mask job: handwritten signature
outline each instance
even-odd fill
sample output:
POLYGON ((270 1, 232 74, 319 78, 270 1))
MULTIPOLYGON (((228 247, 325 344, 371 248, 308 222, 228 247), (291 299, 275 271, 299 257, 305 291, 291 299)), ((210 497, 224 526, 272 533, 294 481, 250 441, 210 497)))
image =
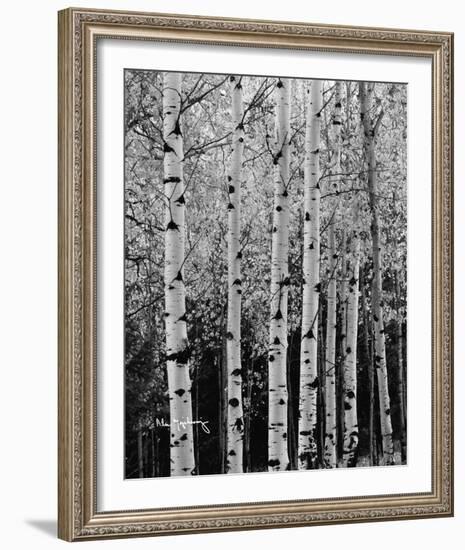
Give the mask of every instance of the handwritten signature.
MULTIPOLYGON (((208 426, 209 421, 199 420, 193 420, 188 417, 185 419, 172 419, 173 424, 178 431, 186 430, 185 429, 187 425, 199 425, 204 432, 205 433, 210 434, 211 432, 208 426)), ((170 423, 164 418, 156 418, 155 423, 156 427, 161 427, 170 428, 170 423)))

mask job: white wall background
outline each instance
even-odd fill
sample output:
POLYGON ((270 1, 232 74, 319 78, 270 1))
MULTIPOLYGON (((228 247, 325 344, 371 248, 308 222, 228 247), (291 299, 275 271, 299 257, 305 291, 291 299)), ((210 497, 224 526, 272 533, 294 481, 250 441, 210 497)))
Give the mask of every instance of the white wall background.
MULTIPOLYGON (((2 547, 10 549, 22 548, 49 549, 66 544, 55 539, 56 493, 56 114, 56 12, 69 4, 52 0, 24 1, 2 4, 0 111, 1 170, 0 189, 0 249, 2 268, 0 272, 0 333, 1 351, 0 414, 0 510, 2 547)), ((461 236, 465 230, 465 217, 460 213, 465 207, 465 155, 464 104, 460 99, 465 93, 465 32, 460 1, 447 0, 428 6, 420 0, 390 0, 384 4, 358 0, 334 0, 318 3, 299 0, 236 0, 232 2, 208 0, 155 0, 151 1, 81 0, 79 6, 268 19, 455 31, 456 149, 455 193, 456 219, 456 280, 459 284, 465 277, 465 257, 461 236)), ((456 518, 232 533, 86 543, 86 549, 102 544, 116 548, 147 548, 176 549, 186 544, 193 549, 248 547, 265 544, 269 549, 325 546, 332 550, 351 543, 359 550, 405 548, 412 544, 425 550, 446 546, 452 549, 462 548, 465 531, 465 446, 461 421, 465 416, 465 399, 456 399, 456 518)), ((455 294, 456 324, 456 388, 462 388, 465 383, 463 364, 465 357, 465 294, 463 285, 457 284, 455 294)))

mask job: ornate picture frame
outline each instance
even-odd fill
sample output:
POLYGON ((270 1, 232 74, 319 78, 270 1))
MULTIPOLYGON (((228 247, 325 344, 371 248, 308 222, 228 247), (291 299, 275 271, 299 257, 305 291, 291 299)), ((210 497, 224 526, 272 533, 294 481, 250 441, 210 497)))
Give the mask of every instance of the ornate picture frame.
POLYGON ((59 472, 58 525, 60 538, 71 541, 121 537, 205 532, 451 516, 453 512, 453 227, 452 211, 453 191, 453 37, 451 33, 293 23, 70 8, 59 12, 59 126, 58 130, 59 240, 59 472), (432 165, 431 170, 432 295, 431 426, 431 490, 422 492, 306 499, 261 501, 255 502, 100 511, 97 506, 97 479, 100 473, 97 467, 97 304, 97 179, 96 154, 97 84, 96 80, 97 42, 102 39, 198 44, 211 47, 230 46, 414 58, 427 59, 431 64, 432 165))

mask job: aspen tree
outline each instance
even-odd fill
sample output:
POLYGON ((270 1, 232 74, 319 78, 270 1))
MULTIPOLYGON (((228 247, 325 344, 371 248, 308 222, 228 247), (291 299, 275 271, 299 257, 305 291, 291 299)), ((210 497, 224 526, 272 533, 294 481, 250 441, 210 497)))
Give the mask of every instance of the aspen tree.
POLYGON ((228 213, 228 309, 226 343, 227 357, 227 389, 228 393, 227 448, 227 472, 236 473, 243 472, 243 443, 244 427, 242 393, 241 336, 241 294, 242 290, 241 269, 241 247, 240 242, 241 220, 241 177, 244 142, 242 78, 230 76, 230 86, 232 105, 232 148, 231 163, 228 178, 228 192, 229 196, 228 213))
POLYGON ((367 179, 371 220, 372 253, 373 263, 372 298, 373 324, 375 347, 375 367, 377 375, 379 398, 379 406, 384 464, 389 465, 394 464, 394 457, 390 400, 388 388, 388 377, 386 359, 385 334, 383 317, 382 288, 381 272, 382 268, 379 217, 377 201, 377 166, 375 145, 378 130, 383 114, 383 110, 379 114, 377 120, 373 122, 370 112, 374 85, 360 82, 359 87, 361 109, 360 113, 364 136, 364 145, 367 168, 367 179))
MULTIPOLYGON (((338 198, 336 202, 329 227, 329 246, 328 250, 329 262, 329 280, 327 294, 327 321, 325 367, 325 388, 326 420, 325 437, 324 460, 325 468, 335 468, 337 464, 336 455, 337 420, 336 405, 336 339, 337 317, 337 283, 336 278, 337 262, 336 233, 335 226, 337 218, 338 198)), ((335 82, 335 101, 332 119, 334 142, 331 164, 330 190, 339 190, 340 159, 341 149, 340 145, 341 125, 341 101, 340 82, 335 82)))
POLYGON ((321 81, 315 80, 311 82, 306 124, 304 172, 304 209, 303 282, 300 366, 298 469, 316 468, 317 458, 317 444, 316 433, 317 421, 318 369, 318 318, 320 287, 320 128, 322 101, 322 90, 321 81))
POLYGON ((189 349, 187 335, 185 299, 185 289, 183 277, 183 265, 185 257, 185 204, 183 174, 183 140, 181 128, 181 75, 177 73, 165 73, 163 87, 163 116, 164 186, 167 205, 165 211, 165 263, 164 274, 165 296, 166 352, 170 409, 170 467, 172 476, 191 475, 194 471, 193 435, 192 424, 191 383, 189 373, 189 349))
POLYGON ((400 280, 400 269, 396 268, 395 276, 396 292, 396 310, 397 354, 397 396, 399 409, 401 452, 402 463, 406 461, 407 454, 406 427, 406 415, 404 399, 404 372, 403 349, 403 333, 402 326, 404 317, 403 308, 401 303, 400 280))
POLYGON ((269 412, 268 429, 268 470, 287 470, 289 463, 287 443, 288 431, 287 413, 288 395, 287 389, 288 301, 289 275, 288 271, 289 229, 289 201, 288 194, 290 157, 289 153, 290 137, 290 80, 279 79, 275 88, 276 116, 276 144, 273 160, 275 167, 273 224, 272 237, 270 319, 268 368, 269 376, 269 393, 268 408, 269 412))
POLYGON ((351 233, 350 244, 350 260, 347 305, 347 328, 345 356, 343 365, 344 371, 344 429, 343 462, 345 467, 355 467, 357 458, 358 442, 357 395, 357 350, 358 328, 359 288, 360 254, 360 242, 358 234, 358 208, 356 204, 354 210, 353 223, 355 227, 351 233))

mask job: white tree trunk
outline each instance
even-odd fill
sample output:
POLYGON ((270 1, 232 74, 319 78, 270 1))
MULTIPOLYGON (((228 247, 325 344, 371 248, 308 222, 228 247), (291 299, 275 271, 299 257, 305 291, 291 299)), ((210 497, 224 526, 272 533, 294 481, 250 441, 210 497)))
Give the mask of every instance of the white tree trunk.
POLYGON ((341 268, 340 281, 339 302, 341 325, 339 339, 339 355, 336 360, 338 369, 337 370, 337 396, 338 401, 336 406, 337 408, 338 420, 337 424, 338 438, 342 438, 342 446, 343 448, 345 414, 344 411, 344 364, 347 346, 346 342, 347 336, 347 305, 348 298, 347 294, 348 280, 348 247, 350 243, 347 238, 347 232, 343 218, 342 223, 343 223, 341 241, 341 268))
MULTIPOLYGON (((397 341, 397 365, 398 369, 397 376, 397 393, 399 410, 401 451, 401 458, 403 463, 405 462, 407 454, 406 428, 404 394, 404 379, 403 348, 403 333, 402 329, 403 319, 403 309, 401 303, 400 278, 400 270, 398 266, 395 271, 396 289, 396 310, 397 317, 396 321, 397 341)), ((399 257, 398 262, 400 263, 399 257)))
POLYGON ((232 104, 232 152, 230 169, 228 177, 228 191, 229 195, 228 214, 228 310, 226 344, 227 351, 228 403, 227 442, 227 472, 236 473, 243 472, 243 444, 244 426, 242 396, 241 336, 241 258, 240 243, 241 209, 241 177, 244 142, 243 113, 242 86, 241 79, 235 76, 231 76, 230 81, 232 104))
POLYGON ((318 317, 320 286, 320 191, 320 113, 322 106, 322 94, 321 81, 315 80, 311 82, 306 124, 304 178, 304 226, 303 281, 300 370, 298 462, 299 469, 316 468, 317 456, 317 440, 316 436, 317 418, 318 370, 317 358, 318 346, 318 317))
POLYGON ((376 128, 379 121, 375 124, 370 120, 369 111, 371 105, 372 87, 367 91, 365 83, 360 83, 361 115, 363 125, 365 141, 365 151, 368 167, 368 183, 369 199, 372 219, 371 226, 373 265, 372 302, 375 343, 375 365, 378 383, 383 454, 385 464, 390 465, 394 463, 394 454, 392 434, 392 428, 386 359, 385 337, 382 304, 381 257, 381 250, 379 222, 376 193, 377 189, 376 154, 375 150, 376 128))
POLYGON ((181 97, 181 75, 177 73, 165 73, 163 88, 163 129, 164 151, 164 186, 167 203, 166 211, 165 252, 165 268, 164 273, 165 297, 166 348, 169 398, 170 404, 170 456, 172 476, 191 475, 195 469, 193 446, 191 386, 189 371, 189 352, 187 336, 185 301, 185 288, 183 278, 183 264, 185 256, 185 209, 183 173, 183 142, 180 117, 181 97))
POLYGON ((290 83, 286 80, 279 80, 275 89, 276 105, 276 148, 274 154, 274 162, 276 169, 274 187, 274 202, 272 244, 269 349, 269 416, 268 439, 268 462, 269 470, 286 470, 289 465, 287 442, 287 404, 288 400, 287 383, 287 358, 288 336, 287 321, 289 276, 288 271, 289 202, 288 195, 289 173, 290 111, 290 83))
MULTIPOLYGON (((337 255, 335 231, 335 226, 338 216, 337 210, 338 201, 337 199, 329 229, 329 247, 328 251, 329 261, 329 279, 327 295, 327 322, 325 368, 325 389, 326 419, 324 458, 325 468, 335 468, 337 464, 336 454, 337 432, 336 381, 336 362, 337 284, 336 278, 337 262, 337 255)), ((339 189, 340 167, 341 103, 340 82, 335 83, 335 103, 332 120, 334 143, 331 166, 330 191, 334 192, 339 189)))
POLYGON ((356 228, 352 233, 350 246, 351 252, 351 263, 348 274, 349 278, 348 285, 347 314, 347 330, 344 366, 344 432, 343 461, 345 467, 355 467, 356 465, 359 435, 358 434, 357 403, 357 349, 358 327, 359 285, 360 257, 360 242, 356 228))
POLYGON ((336 468, 336 438, 337 434, 336 425, 337 421, 336 412, 336 388, 335 384, 336 380, 335 371, 336 366, 335 362, 336 358, 336 326, 337 318, 336 314, 337 304, 337 297, 336 270, 337 264, 336 257, 335 236, 334 223, 331 223, 329 230, 329 279, 327 294, 327 319, 326 342, 325 365, 325 399, 326 419, 324 457, 324 463, 326 468, 336 468))

